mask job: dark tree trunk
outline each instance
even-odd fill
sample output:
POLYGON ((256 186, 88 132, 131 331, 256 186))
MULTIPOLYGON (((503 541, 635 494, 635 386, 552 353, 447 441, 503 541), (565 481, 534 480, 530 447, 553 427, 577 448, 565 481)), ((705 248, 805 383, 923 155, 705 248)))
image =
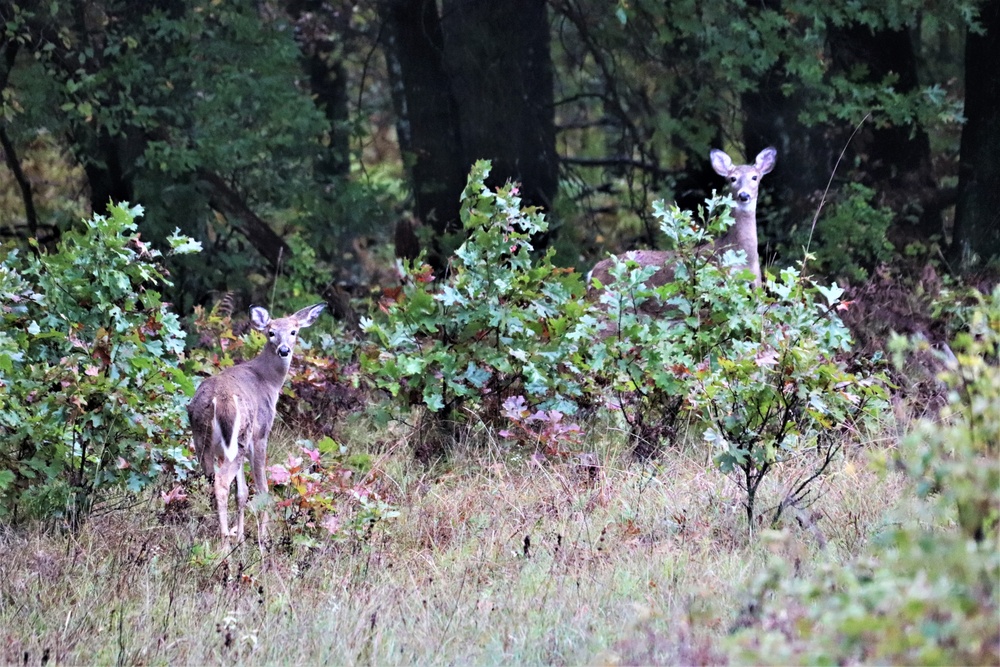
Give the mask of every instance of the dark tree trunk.
MULTIPOLYGON (((416 218, 433 229, 436 242, 444 235, 459 230, 459 197, 465 184, 468 166, 462 158, 456 111, 443 61, 444 48, 439 15, 434 0, 382 0, 379 4, 379 12, 384 24, 385 51, 397 117, 397 128, 401 150, 408 168, 414 193, 416 218)), ((440 246, 436 244, 427 250, 429 261, 440 271, 447 264, 440 246)))
POLYGON ((958 194, 953 242, 949 250, 956 267, 967 270, 1000 257, 1000 153, 1000 79, 997 74, 1000 63, 1000 0, 990 0, 982 5, 980 17, 984 30, 982 34, 969 33, 966 41, 965 109, 966 123, 961 137, 958 194))
POLYGON ((508 180, 521 182, 524 203, 550 208, 558 188, 558 160, 555 147, 554 94, 547 11, 545 0, 506 0, 502 2, 481 0, 443 0, 443 24, 446 64, 450 77, 452 94, 458 106, 463 154, 466 167, 476 160, 489 159, 493 164, 489 184, 501 185, 508 180))
POLYGON ((790 81, 783 71, 785 66, 780 62, 764 76, 756 89, 743 95, 742 100, 745 117, 743 136, 747 161, 752 161, 759 151, 769 146, 776 147, 778 154, 776 166, 762 192, 761 204, 757 208, 758 226, 763 242, 788 244, 793 231, 809 224, 834 166, 836 157, 827 134, 820 128, 805 127, 797 118, 807 102, 802 93, 797 91, 787 96, 782 89, 790 81))
POLYGON ((329 127, 330 143, 317 165, 317 172, 324 177, 342 177, 349 175, 350 163, 349 133, 346 128, 348 121, 347 76, 339 54, 338 44, 327 36, 333 34, 343 34, 347 28, 337 28, 334 24, 344 12, 335 12, 324 0, 289 0, 287 7, 289 15, 297 24, 296 36, 302 53, 301 62, 304 71, 309 78, 310 87, 317 105, 323 112, 329 127))
MULTIPOLYGON (((0 126, 0 146, 3 150, 5 161, 20 189, 25 210, 25 218, 29 233, 35 238, 38 234, 38 216, 35 208, 31 182, 23 172, 14 144, 5 127, 0 126)), ((0 95, 6 90, 10 72, 13 68, 19 48, 18 42, 12 40, 3 42, 3 69, 0 73, 0 95)))
MULTIPOLYGON (((899 246, 913 240, 926 241, 942 232, 940 206, 931 205, 937 200, 937 185, 934 176, 928 135, 921 128, 916 130, 910 125, 879 125, 885 119, 876 119, 860 131, 848 148, 847 156, 855 158, 861 180, 878 191, 881 203, 897 213, 893 236, 899 246)), ((855 24, 829 30, 828 39, 834 66, 841 73, 849 75, 852 71, 865 71, 867 80, 859 83, 878 85, 889 77, 896 78, 891 84, 899 93, 910 94, 919 88, 916 57, 910 31, 906 29, 874 31, 867 26, 855 24)))
POLYGON ((102 130, 95 136, 73 142, 78 151, 85 151, 81 156, 90 191, 91 208, 94 214, 106 214, 109 204, 134 203, 133 173, 131 173, 136 155, 141 154, 140 149, 130 150, 131 141, 124 137, 112 137, 102 130), (88 156, 89 150, 94 152, 88 156))
POLYGON ((398 135, 414 190, 417 218, 434 231, 435 246, 428 249, 431 262, 438 270, 446 266, 447 243, 440 243, 447 234, 460 230, 459 201, 471 163, 481 158, 493 161, 490 185, 501 185, 508 180, 521 182, 524 203, 550 207, 558 187, 558 164, 555 148, 553 77, 549 46, 549 31, 544 0, 512 0, 508 2, 489 2, 482 0, 445 0, 440 18, 434 0, 380 0, 379 11, 384 23, 385 49, 398 119, 398 135))
MULTIPOLYGON (((780 243, 788 246, 794 231, 810 223, 835 163, 836 155, 833 151, 829 137, 822 128, 806 127, 798 118, 810 101, 799 83, 787 74, 785 62, 780 60, 760 77, 755 88, 743 94, 741 100, 745 116, 743 131, 745 157, 750 162, 763 148, 774 146, 778 153, 776 166, 765 187, 757 209, 758 229, 762 244, 780 243)), ((782 0, 761 0, 760 11, 782 11, 782 0)), ((766 252, 762 252, 761 261, 765 261, 766 252)))

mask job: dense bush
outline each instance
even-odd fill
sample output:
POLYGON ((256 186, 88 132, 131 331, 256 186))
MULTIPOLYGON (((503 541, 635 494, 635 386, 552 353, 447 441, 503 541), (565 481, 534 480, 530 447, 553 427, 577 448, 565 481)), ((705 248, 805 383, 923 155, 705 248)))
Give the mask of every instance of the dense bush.
POLYGON ((549 256, 532 259, 531 236, 546 231, 545 220, 533 209, 521 209, 515 186, 491 192, 482 185, 489 168, 481 162, 474 170, 463 198, 467 240, 457 252, 449 277, 435 281, 425 266, 411 270, 397 301, 383 304, 386 316, 364 321, 364 328, 378 342, 364 353, 363 368, 406 405, 421 405, 440 416, 451 416, 463 405, 485 418, 504 415, 502 404, 507 397, 524 397, 517 413, 575 412, 581 404, 604 406, 621 411, 645 453, 655 452, 660 441, 671 438, 678 414, 687 413, 714 452, 716 465, 745 491, 748 520, 754 522, 758 486, 770 470, 792 458, 818 450, 816 473, 803 479, 776 508, 775 520, 788 505, 802 506, 809 498, 809 484, 826 469, 849 431, 883 405, 884 389, 877 377, 849 372, 838 356, 850 348, 849 332, 836 315, 842 290, 811 283, 789 268, 756 289, 740 252, 727 251, 718 263, 698 247, 733 224, 726 199, 710 199, 699 222, 691 214, 658 202, 653 208, 663 233, 675 246, 677 265, 674 280, 654 289, 646 284, 655 269, 619 261, 611 273, 618 279, 587 303, 580 298, 578 280, 553 267, 549 256), (666 314, 655 318, 646 314, 648 307, 666 314))
MULTIPOLYGON (((590 349, 586 362, 592 376, 607 378, 607 385, 618 397, 617 404, 645 448, 657 445, 654 439, 665 434, 656 425, 673 422, 679 410, 688 413, 702 429, 704 441, 713 449, 715 464, 744 490, 748 520, 754 521, 757 489, 770 469, 815 448, 819 453, 815 475, 821 474, 839 448, 845 433, 884 406, 885 389, 877 376, 848 371, 840 356, 851 348, 849 332, 836 314, 843 290, 808 281, 792 268, 782 270, 777 278, 768 276, 762 289, 754 288, 749 270, 737 268, 745 262, 742 253, 727 251, 717 263, 697 246, 733 223, 724 199, 709 200, 699 222, 690 213, 658 203, 653 210, 664 234, 674 244, 677 264, 674 280, 653 289, 645 284, 654 269, 620 261, 612 271, 618 280, 601 293, 600 303, 615 331, 590 349), (643 312, 651 306, 667 313, 662 317, 650 317, 643 312)), ((806 476, 776 508, 775 520, 788 505, 800 505, 807 500, 812 476, 806 476)))
MULTIPOLYGON (((827 664, 864 663, 994 665, 1000 663, 1000 556, 997 527, 1000 516, 1000 444, 1000 359, 1000 287, 972 310, 970 329, 954 338, 955 354, 940 352, 943 370, 939 378, 948 390, 948 403, 938 416, 918 420, 901 444, 898 462, 927 503, 922 521, 894 526, 875 540, 870 555, 858 562, 829 566, 803 580, 791 576, 787 563, 775 561, 760 581, 744 622, 749 628, 735 637, 740 658, 753 663, 765 662, 827 664)), ((898 341, 897 350, 925 345, 922 341, 898 341)))
POLYGON ((580 376, 584 370, 573 366, 586 343, 566 335, 572 322, 582 313, 582 284, 577 275, 551 265, 551 252, 537 262, 532 257, 532 237, 548 230, 544 217, 533 207, 521 208, 517 186, 508 185, 493 192, 484 185, 490 163, 477 162, 462 197, 462 218, 468 238, 455 253, 448 275, 436 281, 427 265, 413 265, 407 272, 397 300, 382 304, 385 314, 362 320, 363 329, 379 344, 363 352, 362 368, 373 376, 377 384, 410 405, 420 405, 444 418, 455 416, 462 405, 499 415, 503 399, 514 394, 525 394, 534 404, 572 412, 581 393, 580 376))
MULTIPOLYGON (((185 342, 179 321, 157 291, 168 281, 160 265, 161 253, 141 241, 133 222, 143 209, 112 205, 108 216, 96 216, 64 235, 54 252, 25 256, 11 250, 0 264, 0 514, 9 521, 32 516, 66 518, 75 524, 85 516, 103 491, 115 488, 141 489, 166 468, 183 475, 192 465, 183 447, 183 400, 193 387, 177 363, 185 342)), ((176 235, 170 239, 176 253, 197 250, 190 240, 176 235)))

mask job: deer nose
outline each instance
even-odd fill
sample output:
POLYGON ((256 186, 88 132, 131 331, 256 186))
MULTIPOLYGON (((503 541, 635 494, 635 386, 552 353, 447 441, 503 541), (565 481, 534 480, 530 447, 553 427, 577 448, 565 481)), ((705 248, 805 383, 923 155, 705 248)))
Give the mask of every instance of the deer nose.
POLYGON ((749 202, 751 198, 750 194, 744 191, 738 193, 738 200, 744 203, 749 202))
POLYGON ((291 353, 291 349, 286 345, 281 345, 277 350, 278 354, 283 358, 288 357, 291 353))

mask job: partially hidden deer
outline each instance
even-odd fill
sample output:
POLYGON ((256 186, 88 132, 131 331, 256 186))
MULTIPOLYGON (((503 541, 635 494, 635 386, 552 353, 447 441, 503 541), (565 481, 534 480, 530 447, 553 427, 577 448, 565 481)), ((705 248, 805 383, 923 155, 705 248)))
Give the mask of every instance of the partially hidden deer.
MULTIPOLYGON (((759 187, 762 177, 771 171, 775 165, 777 150, 770 147, 759 152, 753 164, 737 166, 725 152, 715 149, 710 152, 710 159, 714 171, 728 180, 729 191, 735 202, 733 211, 734 223, 724 235, 704 248, 714 257, 719 257, 728 250, 744 250, 747 260, 743 268, 748 268, 754 274, 754 286, 761 285, 761 273, 758 250, 756 219, 756 209, 759 187)), ((617 256, 618 261, 633 261, 643 267, 652 266, 660 267, 646 282, 647 286, 659 287, 673 280, 675 256, 673 251, 645 250, 634 250, 617 256)), ((615 265, 615 257, 609 257, 597 263, 589 274, 588 285, 592 285, 594 277, 604 286, 610 285, 614 280, 610 271, 615 265)))
MULTIPOLYGON (((265 347, 253 360, 227 369, 201 382, 187 409, 193 436, 194 450, 206 475, 213 481, 213 487, 223 543, 228 546, 229 537, 244 538, 244 512, 249 493, 244 471, 244 463, 249 461, 257 494, 267 494, 266 461, 268 440, 275 416, 276 404, 287 374, 300 330, 313 324, 326 305, 317 304, 280 319, 272 320, 267 310, 261 307, 250 307, 251 325, 266 335, 265 347), (234 528, 229 526, 228 507, 230 488, 235 477, 237 485, 237 522, 234 528)), ((260 524, 259 541, 263 546, 267 531, 267 515, 265 511, 260 524)))

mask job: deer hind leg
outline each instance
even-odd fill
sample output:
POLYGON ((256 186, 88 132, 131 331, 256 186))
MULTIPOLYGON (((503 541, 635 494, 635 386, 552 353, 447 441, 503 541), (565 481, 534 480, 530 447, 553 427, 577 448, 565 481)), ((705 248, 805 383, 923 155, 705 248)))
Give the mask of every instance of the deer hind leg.
POLYGON ((241 470, 243 462, 240 456, 234 462, 223 457, 218 457, 215 462, 214 469, 214 490, 222 538, 226 540, 235 533, 230 529, 228 519, 228 500, 231 486, 234 479, 241 470))
POLYGON ((244 525, 245 509, 249 493, 248 487, 245 474, 243 457, 238 457, 237 461, 238 465, 236 473, 237 491, 237 503, 238 511, 235 535, 241 542, 244 537, 244 525))
POLYGON ((213 412, 213 445, 212 449, 214 473, 214 486, 222 536, 225 540, 234 535, 243 536, 243 513, 247 494, 245 478, 243 472, 244 457, 239 453, 239 442, 242 418, 238 395, 232 394, 231 403, 227 403, 225 397, 216 396, 212 398, 213 412), (228 522, 228 497, 234 477, 237 481, 237 498, 238 520, 236 529, 231 529, 228 522))

